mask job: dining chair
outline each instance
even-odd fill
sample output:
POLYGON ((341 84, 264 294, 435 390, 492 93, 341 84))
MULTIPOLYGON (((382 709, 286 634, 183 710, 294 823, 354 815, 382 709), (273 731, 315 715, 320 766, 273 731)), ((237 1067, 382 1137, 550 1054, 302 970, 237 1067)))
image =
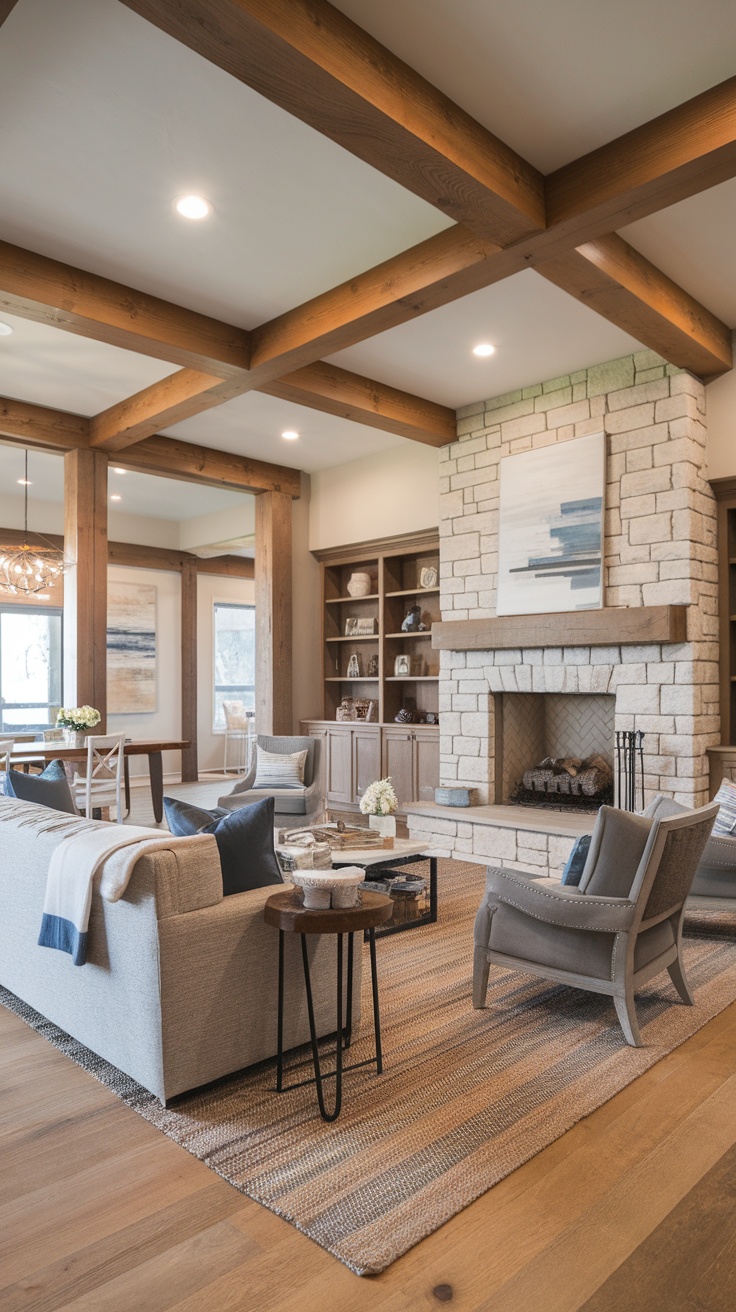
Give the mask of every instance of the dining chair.
POLYGON ((125 817, 122 801, 125 735, 121 734, 99 736, 88 736, 87 741, 86 775, 75 776, 72 792, 78 808, 88 818, 93 818, 93 810, 104 807, 115 806, 117 823, 122 824, 125 817))
POLYGON ((228 773, 232 768, 238 773, 246 773, 250 767, 254 737, 255 718, 253 711, 248 711, 243 701, 223 701, 223 711, 226 725, 224 751, 223 773, 228 773), (231 763, 230 756, 233 745, 235 749, 235 765, 231 763))
POLYGON ((0 739, 0 792, 4 793, 8 769, 10 768, 10 755, 14 746, 14 739, 0 739))

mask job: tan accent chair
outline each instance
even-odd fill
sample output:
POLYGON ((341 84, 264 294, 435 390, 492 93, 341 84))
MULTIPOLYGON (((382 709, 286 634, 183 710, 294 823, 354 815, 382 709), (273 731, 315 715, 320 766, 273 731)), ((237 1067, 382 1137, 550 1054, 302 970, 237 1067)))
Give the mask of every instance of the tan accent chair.
POLYGON ((490 964, 497 964, 612 997, 626 1041, 632 1046, 642 1046, 634 1003, 636 989, 666 969, 683 1003, 694 1005, 682 961, 682 925, 686 900, 719 808, 712 804, 671 817, 655 820, 604 807, 599 811, 580 886, 569 887, 506 869, 488 869, 486 894, 476 917, 473 986, 473 1006, 485 1007, 490 964))

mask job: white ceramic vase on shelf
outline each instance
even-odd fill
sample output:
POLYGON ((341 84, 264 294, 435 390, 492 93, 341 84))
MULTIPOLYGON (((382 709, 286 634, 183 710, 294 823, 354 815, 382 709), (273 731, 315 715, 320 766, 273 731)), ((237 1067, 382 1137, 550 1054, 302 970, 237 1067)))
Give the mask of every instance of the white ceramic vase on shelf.
POLYGON ((368 818, 369 828, 378 832, 384 837, 396 837, 396 820, 394 815, 384 815, 370 814, 368 818))
POLYGON ((371 591, 371 579, 369 574, 362 572, 354 572, 351 576, 347 584, 347 591, 350 596, 354 598, 360 598, 369 595, 371 591))

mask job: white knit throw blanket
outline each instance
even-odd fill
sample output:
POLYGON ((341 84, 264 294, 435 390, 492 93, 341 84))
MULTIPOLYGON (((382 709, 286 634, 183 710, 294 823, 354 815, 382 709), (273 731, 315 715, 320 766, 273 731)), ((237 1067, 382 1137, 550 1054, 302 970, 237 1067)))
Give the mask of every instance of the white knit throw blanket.
POLYGON ((143 827, 97 824, 93 827, 78 830, 62 840, 53 852, 49 865, 39 945, 69 952, 75 965, 85 964, 89 920, 95 876, 101 871, 100 893, 109 902, 115 902, 123 896, 136 863, 143 855, 160 850, 176 850, 182 843, 190 845, 201 841, 201 835, 176 839, 170 834, 143 827))

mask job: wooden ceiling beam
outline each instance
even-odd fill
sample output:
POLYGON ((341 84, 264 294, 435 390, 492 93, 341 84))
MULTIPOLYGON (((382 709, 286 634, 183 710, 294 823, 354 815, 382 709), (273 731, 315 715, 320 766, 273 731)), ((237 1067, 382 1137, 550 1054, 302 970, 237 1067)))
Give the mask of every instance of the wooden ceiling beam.
POLYGON ((89 443, 89 421, 87 417, 65 412, 0 396, 0 436, 21 442, 30 447, 42 447, 55 449, 64 452, 69 450, 88 447, 89 443))
POLYGON ((122 0, 128 8, 414 193, 482 236, 507 244, 545 226, 542 175, 446 96, 325 0, 122 0))
POLYGON ((250 361, 250 340, 248 332, 110 280, 0 241, 0 310, 187 368, 218 374, 223 379, 248 369, 250 361))
POLYGON ((259 390, 286 400, 392 433, 434 447, 440 447, 456 440, 456 416, 454 410, 370 380, 327 363, 319 362, 287 375, 259 390))
POLYGON ((545 182, 548 227, 569 239, 576 246, 596 236, 610 232, 736 176, 736 77, 731 78, 552 173, 545 182))
MULTIPOLYGON (((300 497, 300 471, 293 469, 157 435, 129 447, 115 460, 121 467, 217 487, 225 487, 256 494, 265 491, 286 492, 294 498, 300 497)), ((89 448, 89 418, 0 397, 0 436, 32 448, 51 448, 61 452, 89 448)))
POLYGON ((298 470, 256 460, 167 437, 156 435, 129 447, 116 458, 121 467, 146 473, 160 474, 182 480, 219 487, 227 487, 250 493, 269 491, 288 493, 293 499, 300 496, 300 474, 298 470))
POLYGON ((213 406, 220 405, 225 398, 217 393, 223 379, 192 370, 183 369, 127 398, 90 419, 90 439, 93 447, 111 452, 117 452, 213 406))
POLYGON ((615 233, 608 234, 540 266, 537 272, 674 364, 707 379, 728 371, 733 365, 731 332, 725 325, 615 233))

